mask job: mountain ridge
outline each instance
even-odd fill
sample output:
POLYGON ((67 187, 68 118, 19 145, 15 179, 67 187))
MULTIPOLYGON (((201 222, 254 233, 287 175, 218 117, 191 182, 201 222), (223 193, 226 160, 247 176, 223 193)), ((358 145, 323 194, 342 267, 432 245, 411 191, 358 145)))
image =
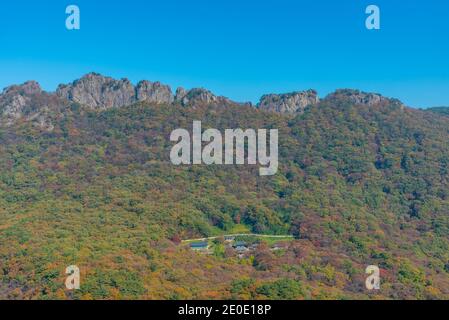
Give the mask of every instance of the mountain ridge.
POLYGON ((187 90, 179 86, 173 94, 171 87, 158 82, 143 80, 134 85, 126 78, 116 79, 92 72, 68 84, 60 84, 54 92, 43 91, 38 82, 32 80, 19 85, 13 85, 6 88, 0 94, 0 125, 13 125, 18 119, 35 120, 37 125, 49 130, 53 127, 48 118, 48 113, 52 111, 61 111, 73 102, 94 110, 106 110, 112 108, 119 108, 141 102, 160 104, 180 104, 184 106, 195 106, 205 104, 238 105, 252 106, 257 109, 283 114, 292 115, 302 114, 306 108, 316 106, 321 101, 325 101, 336 97, 343 98, 354 104, 371 106, 375 104, 392 102, 404 109, 405 105, 397 99, 387 98, 377 93, 367 93, 359 90, 349 89, 339 89, 323 98, 319 98, 317 91, 312 89, 280 94, 267 94, 262 96, 256 106, 249 102, 236 102, 222 96, 218 96, 205 88, 195 88, 187 90))

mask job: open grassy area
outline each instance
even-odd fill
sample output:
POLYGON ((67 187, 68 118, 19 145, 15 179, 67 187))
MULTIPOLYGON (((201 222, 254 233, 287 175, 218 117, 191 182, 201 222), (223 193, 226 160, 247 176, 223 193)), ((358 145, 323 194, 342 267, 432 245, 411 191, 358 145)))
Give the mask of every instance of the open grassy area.
POLYGON ((232 229, 227 232, 229 234, 238 234, 251 233, 251 231, 249 227, 243 224, 235 224, 232 229))

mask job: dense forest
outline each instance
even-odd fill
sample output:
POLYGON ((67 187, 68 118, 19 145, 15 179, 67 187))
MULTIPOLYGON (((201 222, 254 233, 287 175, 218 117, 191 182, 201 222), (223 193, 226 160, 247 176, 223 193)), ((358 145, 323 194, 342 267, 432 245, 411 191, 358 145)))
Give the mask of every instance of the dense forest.
POLYGON ((432 107, 434 108, 430 108, 426 110, 428 111, 436 113, 443 115, 449 116, 449 107, 432 107))
POLYGON ((191 107, 175 104, 136 103, 126 107, 95 111, 73 103, 64 110, 51 115, 54 128, 46 130, 25 120, 0 128, 0 298, 17 299, 438 299, 449 298, 449 118, 440 113, 401 107, 392 102, 382 101, 374 105, 357 105, 341 95, 326 99, 296 115, 279 114, 229 102, 202 104, 191 107), (201 120, 204 129, 253 128, 279 129, 279 172, 274 176, 258 176, 259 166, 173 166, 170 161, 170 133, 176 128, 191 128, 193 120, 201 120), (253 255, 243 258, 221 250, 209 255, 199 254, 180 244, 180 240, 231 233, 243 227, 255 234, 294 235, 281 250, 274 251, 262 240, 253 255), (69 292, 64 285, 65 267, 76 264, 81 269, 81 289, 69 292), (381 270, 381 290, 370 292, 365 289, 365 267, 377 264, 381 270))

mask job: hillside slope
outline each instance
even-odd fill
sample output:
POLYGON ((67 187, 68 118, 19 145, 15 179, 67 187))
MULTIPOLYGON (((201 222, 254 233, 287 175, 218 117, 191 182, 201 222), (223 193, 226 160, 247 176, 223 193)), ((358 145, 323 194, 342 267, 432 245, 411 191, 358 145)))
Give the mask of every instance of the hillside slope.
POLYGON ((449 107, 432 107, 434 108, 429 108, 425 110, 431 112, 432 112, 443 115, 448 116, 449 116, 449 107))
POLYGON ((9 298, 158 299, 275 298, 283 299, 362 298, 422 299, 449 298, 449 119, 440 115, 406 108, 397 101, 372 95, 360 97, 356 91, 339 91, 294 115, 274 113, 207 95, 202 90, 192 104, 167 97, 168 102, 141 101, 121 108, 96 108, 66 101, 46 109, 45 125, 36 125, 34 118, 21 118, 0 128, 0 284, 0 295, 9 298), (204 128, 279 128, 279 173, 271 177, 259 177, 257 166, 173 166, 170 161, 170 133, 177 128, 191 129, 193 120, 201 120, 204 128), (273 252, 263 243, 251 257, 243 259, 221 252, 208 256, 197 254, 178 244, 180 239, 229 233, 243 225, 256 234, 293 234, 297 239, 288 243, 285 249, 273 252), (82 289, 72 293, 64 290, 65 266, 77 264, 82 270, 82 289), (365 268, 372 263, 382 268, 382 290, 372 293, 365 290, 365 268))

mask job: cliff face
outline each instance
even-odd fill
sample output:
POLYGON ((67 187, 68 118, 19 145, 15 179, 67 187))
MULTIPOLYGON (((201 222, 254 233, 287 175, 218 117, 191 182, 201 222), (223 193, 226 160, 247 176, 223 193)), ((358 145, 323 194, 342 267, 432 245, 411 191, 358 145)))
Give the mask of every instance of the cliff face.
POLYGON ((0 111, 2 115, 2 120, 8 123, 21 118, 25 113, 29 113, 33 110, 26 110, 29 109, 33 109, 31 105, 31 101, 34 96, 39 95, 42 91, 38 83, 30 81, 19 86, 15 85, 9 87, 5 89, 2 95, 0 95, 0 111))
MULTIPOLYGON (((225 97, 215 95, 209 90, 198 88, 187 90, 179 87, 174 95, 170 87, 159 82, 141 81, 135 86, 127 79, 118 80, 95 73, 90 73, 70 84, 59 85, 55 93, 44 92, 36 81, 29 81, 21 85, 8 86, 0 95, 0 126, 9 126, 20 120, 31 120, 35 124, 45 129, 51 130, 53 125, 51 118, 56 112, 63 112, 71 103, 76 103, 93 110, 104 110, 126 106, 139 102, 170 105, 175 104, 190 107, 212 104, 221 105, 240 105, 225 97)), ((333 101, 350 103, 355 105, 372 106, 380 104, 398 105, 403 109, 404 105, 399 100, 386 98, 379 94, 362 92, 357 90, 340 89, 320 100, 316 91, 312 90, 282 94, 269 94, 262 97, 256 107, 261 110, 291 115, 303 114, 306 108, 316 106, 322 101, 333 101)), ((252 105, 248 103, 242 105, 252 105)))
POLYGON ((197 88, 187 91, 182 88, 178 88, 174 96, 170 87, 159 82, 141 81, 134 87, 129 80, 125 79, 118 80, 108 77, 104 77, 98 74, 91 73, 75 81, 71 84, 59 86, 56 93, 59 97, 87 106, 91 108, 100 110, 130 105, 137 102, 146 102, 160 104, 170 104, 176 102, 186 106, 199 103, 216 103, 230 100, 223 97, 218 97, 206 89, 201 89, 197 88))
POLYGON ((164 104, 162 103, 170 104, 175 100, 170 87, 166 85, 164 85, 159 82, 151 82, 146 80, 138 83, 135 89, 136 91, 136 101, 142 101, 159 104, 164 104))
POLYGON ((56 94, 60 97, 89 107, 93 109, 107 109, 115 107, 127 106, 140 101, 144 101, 154 103, 172 103, 174 99, 169 86, 162 85, 158 82, 153 83, 148 81, 140 81, 135 88, 130 81, 126 79, 116 80, 109 77, 104 77, 98 74, 92 73, 68 85, 60 85, 57 90, 56 94))
POLYGON ((345 101, 355 105, 373 106, 375 105, 388 103, 389 104, 399 106, 402 108, 404 107, 403 103, 399 100, 385 97, 377 93, 368 93, 357 90, 349 89, 340 89, 332 93, 327 96, 324 100, 333 101, 345 101))
POLYGON ((295 115, 302 114, 307 107, 312 107, 317 105, 322 101, 332 102, 333 101, 345 102, 354 105, 366 106, 369 107, 381 104, 389 104, 394 106, 405 107, 402 102, 396 99, 388 98, 376 93, 368 93, 357 90, 349 89, 338 89, 321 100, 315 90, 311 90, 284 94, 274 94, 264 95, 257 106, 260 109, 279 113, 295 115))
POLYGON ((185 106, 199 104, 223 103, 232 103, 232 101, 227 98, 217 96, 208 90, 201 88, 195 88, 188 91, 182 88, 178 88, 176 92, 175 101, 185 106))
POLYGON ((5 126, 9 126, 21 120, 29 121, 33 121, 33 124, 37 125, 45 129, 51 130, 53 126, 49 120, 49 116, 53 114, 60 108, 66 104, 66 101, 63 101, 56 96, 43 91, 38 83, 34 81, 29 81, 23 84, 7 87, 0 96, 0 125, 5 126))
POLYGON ((319 100, 317 92, 314 90, 308 90, 308 91, 288 93, 289 94, 274 94, 264 95, 257 106, 259 109, 281 113, 294 114, 299 114, 303 113, 306 107, 311 106, 318 104, 320 100, 319 100))
POLYGON ((60 85, 56 92, 58 96, 78 103, 89 107, 93 109, 106 109, 118 106, 130 105, 135 100, 135 90, 132 84, 127 79, 117 80, 92 73, 85 76, 69 85, 60 85))

